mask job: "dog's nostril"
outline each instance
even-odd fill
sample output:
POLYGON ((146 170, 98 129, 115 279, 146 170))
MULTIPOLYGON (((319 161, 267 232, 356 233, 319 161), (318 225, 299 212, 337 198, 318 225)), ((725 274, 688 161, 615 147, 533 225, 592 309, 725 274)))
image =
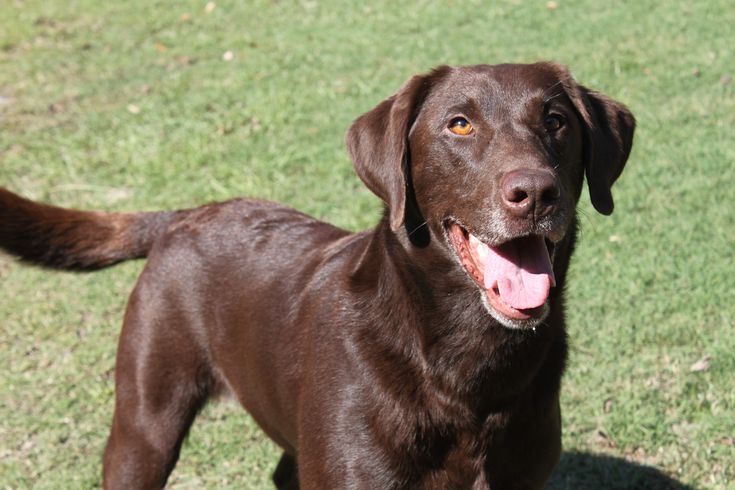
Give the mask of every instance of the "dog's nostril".
POLYGON ((543 190, 541 197, 542 202, 547 203, 552 203, 556 201, 560 198, 560 190, 555 184, 543 190))
POLYGON ((506 197, 507 201, 518 204, 521 203, 529 198, 528 194, 525 190, 516 188, 511 191, 506 197))

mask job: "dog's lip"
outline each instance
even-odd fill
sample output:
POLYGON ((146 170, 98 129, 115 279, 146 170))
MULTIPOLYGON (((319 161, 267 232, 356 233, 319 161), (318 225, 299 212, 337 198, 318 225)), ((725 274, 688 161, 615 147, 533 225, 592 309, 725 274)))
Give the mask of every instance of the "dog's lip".
POLYGON ((494 239, 485 239, 483 234, 479 232, 473 232, 472 229, 459 220, 454 218, 449 218, 444 221, 444 226, 448 231, 452 225, 457 225, 467 237, 471 235, 486 244, 492 247, 497 247, 516 239, 523 238, 529 236, 540 236, 544 238, 551 251, 558 242, 559 241, 552 237, 552 233, 538 233, 531 231, 514 235, 510 235, 494 239))
MULTIPOLYGON (((550 260, 553 266, 554 255, 556 243, 547 235, 529 233, 508 237, 491 242, 482 240, 457 221, 453 220, 446 220, 445 226, 448 239, 458 259, 465 271, 485 294, 490 307, 505 317, 515 321, 524 321, 538 319, 546 313, 546 304, 531 308, 516 308, 503 301, 497 284, 493 284, 491 288, 486 288, 484 282, 484 273, 479 267, 471 250, 475 245, 475 241, 483 243, 490 247, 496 248, 512 241, 532 236, 539 236, 543 238, 548 251, 550 260)), ((552 277, 552 288, 556 285, 552 277)))
MULTIPOLYGON (((514 240, 534 235, 543 237, 548 250, 550 259, 553 265, 555 256, 555 251, 558 240, 553 239, 551 234, 533 233, 531 232, 508 236, 493 240, 487 240, 483 239, 481 234, 477 233, 472 233, 468 227, 458 220, 453 218, 449 218, 444 221, 445 232, 451 237, 451 229, 454 224, 463 232, 463 236, 468 242, 471 237, 480 241, 491 247, 498 247, 514 240)), ((450 238, 450 243, 457 248, 450 238)))

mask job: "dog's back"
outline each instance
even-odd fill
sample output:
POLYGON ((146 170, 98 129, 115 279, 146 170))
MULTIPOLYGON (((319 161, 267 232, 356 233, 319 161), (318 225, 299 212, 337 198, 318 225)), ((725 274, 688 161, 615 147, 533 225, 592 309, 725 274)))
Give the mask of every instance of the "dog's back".
POLYGON ((314 241, 329 240, 348 233, 289 208, 267 201, 244 199, 209 204, 196 208, 173 211, 133 212, 109 212, 68 209, 33 201, 0 187, 0 248, 27 263, 54 269, 77 271, 92 271, 108 267, 127 260, 146 258, 156 242, 168 233, 183 239, 189 232, 212 242, 198 245, 214 253, 223 253, 229 240, 240 245, 236 256, 242 256, 245 248, 252 246, 262 259, 267 262, 267 251, 271 250, 284 261, 307 242, 314 248, 314 241), (240 227, 250 227, 252 233, 240 227), (221 233, 211 237, 206 233, 221 233), (217 223, 224 218, 227 223, 217 223))

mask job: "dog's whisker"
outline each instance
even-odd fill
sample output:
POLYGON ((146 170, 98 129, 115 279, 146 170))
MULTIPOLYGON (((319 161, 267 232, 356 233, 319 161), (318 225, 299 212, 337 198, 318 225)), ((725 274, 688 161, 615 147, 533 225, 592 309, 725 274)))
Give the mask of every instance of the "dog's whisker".
POLYGON ((562 96, 564 95, 564 92, 563 91, 544 98, 544 103, 546 104, 552 100, 562 96))
POLYGON ((556 92, 552 95, 552 91, 557 90, 555 89, 563 85, 561 81, 557 81, 556 83, 550 86, 544 90, 543 95, 543 99, 544 103, 546 103, 554 98, 564 94, 564 91, 556 92))
POLYGON ((429 222, 425 221, 423 222, 415 227, 415 228, 408 232, 408 236, 410 237, 411 236, 423 227, 427 225, 428 223, 429 222))

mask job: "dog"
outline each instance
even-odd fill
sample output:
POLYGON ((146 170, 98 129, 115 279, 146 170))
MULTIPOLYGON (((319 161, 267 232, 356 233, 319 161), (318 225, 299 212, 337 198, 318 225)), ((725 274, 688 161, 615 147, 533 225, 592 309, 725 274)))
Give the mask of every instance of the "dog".
POLYGON ((108 489, 162 488, 175 465, 184 437, 205 401, 218 395, 233 395, 283 451, 272 480, 278 489, 541 489, 561 456, 560 383, 567 354, 564 314, 565 277, 577 234, 576 206, 586 179, 593 208, 606 216, 613 211, 611 187, 623 170, 631 149, 636 120, 626 106, 575 82, 565 66, 549 62, 440 68, 409 79, 398 92, 353 122, 345 139, 358 177, 385 203, 383 217, 374 229, 353 234, 275 203, 250 199, 238 199, 175 212, 112 213, 71 210, 34 202, 0 188, 0 248, 26 262, 56 269, 92 271, 129 259, 148 258, 127 305, 116 360, 114 417, 104 456, 104 486, 108 489))

